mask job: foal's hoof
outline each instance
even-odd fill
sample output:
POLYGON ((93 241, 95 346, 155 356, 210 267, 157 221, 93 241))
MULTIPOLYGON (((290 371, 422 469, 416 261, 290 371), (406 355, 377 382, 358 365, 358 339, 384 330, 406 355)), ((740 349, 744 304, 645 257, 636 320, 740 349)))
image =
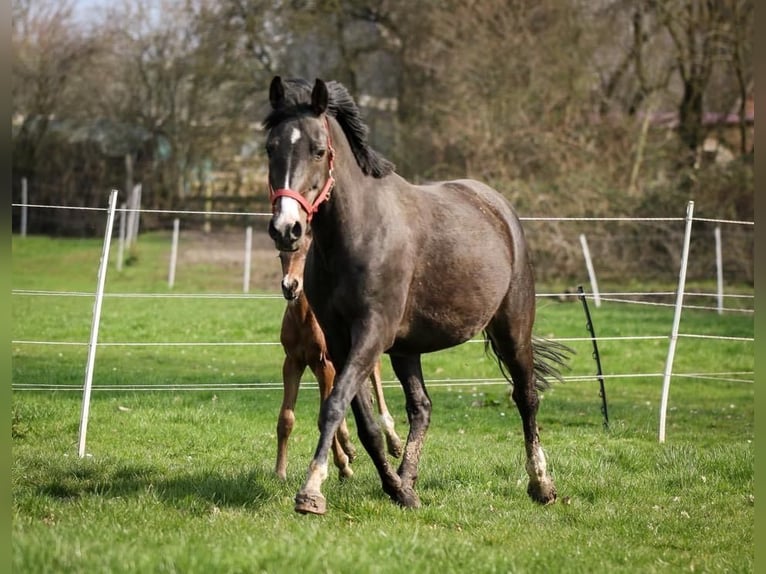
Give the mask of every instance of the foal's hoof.
POLYGON ((339 480, 343 480, 351 478, 354 474, 354 472, 350 466, 348 465, 347 465, 339 469, 339 480))
POLYGON ((397 435, 392 436, 386 436, 387 448, 390 455, 395 458, 400 458, 402 454, 403 450, 403 445, 401 440, 397 435))
POLYGON ((402 489, 393 497, 396 503, 405 508, 420 508, 421 504, 420 500, 418 496, 413 489, 402 489))
POLYGON ((534 501, 544 505, 552 504, 556 501, 557 495, 555 487, 551 479, 539 482, 531 482, 528 484, 527 493, 534 501))
POLYGON ((320 492, 313 493, 299 492, 295 498, 295 511, 302 514, 309 514, 324 515, 326 512, 326 499, 320 492))
POLYGON ((351 444, 347 444, 342 447, 344 452, 348 458, 350 464, 351 463, 357 458, 357 453, 355 448, 351 444))

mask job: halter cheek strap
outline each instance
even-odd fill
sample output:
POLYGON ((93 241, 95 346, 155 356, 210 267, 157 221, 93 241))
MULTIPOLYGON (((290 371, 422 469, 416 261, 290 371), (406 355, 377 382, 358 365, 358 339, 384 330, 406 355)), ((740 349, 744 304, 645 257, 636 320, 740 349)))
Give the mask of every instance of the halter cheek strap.
POLYGON ((334 167, 334 157, 335 153, 332 144, 328 120, 325 115, 324 121, 327 135, 328 151, 328 178, 325 183, 320 192, 316 197, 313 202, 309 202, 306 198, 297 191, 287 188, 282 188, 275 190, 269 185, 271 206, 272 204, 272 209, 280 197, 289 197, 297 201, 301 207, 307 214, 307 222, 310 223, 314 215, 318 210, 321 204, 328 200, 332 189, 335 183, 333 175, 334 167))

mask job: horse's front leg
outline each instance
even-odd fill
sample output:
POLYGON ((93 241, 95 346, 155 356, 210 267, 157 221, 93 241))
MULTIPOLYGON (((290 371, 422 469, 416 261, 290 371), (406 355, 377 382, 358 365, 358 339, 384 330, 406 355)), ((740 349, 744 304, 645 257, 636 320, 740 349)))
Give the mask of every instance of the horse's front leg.
POLYGON ((338 430, 358 386, 359 376, 344 370, 340 376, 336 378, 335 383, 329 396, 323 401, 320 409, 319 422, 320 437, 314 456, 309 466, 305 482, 295 497, 295 510, 300 513, 325 514, 326 510, 326 500, 321 491, 321 487, 328 475, 328 456, 338 430))
MULTIPOLYGON (((341 422, 332 444, 332 449, 334 462, 339 471, 340 478, 350 478, 353 474, 350 464, 356 456, 355 448, 351 442, 345 418, 345 416, 341 422)), ((329 396, 333 387, 336 373, 332 363, 323 356, 310 366, 317 379, 320 393, 320 406, 329 396)), ((317 421, 320 430, 321 432, 321 421, 317 421)))
POLYGON ((365 345, 363 340, 358 340, 356 346, 347 354, 338 346, 331 348, 330 353, 338 371, 332 391, 320 408, 320 437, 314 457, 309 466, 306 480, 295 498, 295 511, 302 513, 324 514, 326 510, 326 501, 321 492, 321 487, 328 474, 328 456, 332 441, 353 399, 353 404, 360 440, 372 458, 382 478, 385 491, 391 495, 400 489, 400 479, 390 466, 386 458, 384 441, 373 415, 369 391, 366 386, 366 379, 372 371, 381 351, 371 336, 365 345))
POLYGON ((363 383, 351 404, 357 425, 359 437, 374 463, 381 479, 383 489, 392 499, 400 501, 402 497, 402 481, 386 457, 385 442, 373 411, 369 386, 363 383))

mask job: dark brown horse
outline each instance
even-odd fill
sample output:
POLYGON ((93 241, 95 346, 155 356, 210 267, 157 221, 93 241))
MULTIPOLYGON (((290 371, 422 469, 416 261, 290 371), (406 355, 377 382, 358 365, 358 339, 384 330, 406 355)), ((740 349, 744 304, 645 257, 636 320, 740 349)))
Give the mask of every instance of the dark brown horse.
POLYGON ((536 305, 532 263, 519 219, 505 197, 478 181, 462 180, 414 186, 393 172, 393 165, 369 147, 358 107, 343 86, 336 82, 283 81, 275 76, 270 86, 271 111, 264 121, 273 213, 268 230, 279 251, 297 250, 310 223, 313 235, 304 273, 304 290, 323 330, 338 372, 333 390, 320 410, 320 438, 304 484, 294 499, 296 512, 323 514, 327 505, 320 488, 328 473, 327 459, 332 440, 350 404, 354 413, 360 440, 376 465, 385 492, 403 507, 417 507, 421 504, 415 490, 420 455, 430 420, 431 402, 422 376, 421 355, 460 344, 482 331, 504 374, 513 384, 512 395, 521 417, 525 446, 529 497, 545 505, 557 499, 554 484, 548 473, 537 427, 538 389, 543 389, 566 357, 561 346, 531 337, 536 305), (398 471, 389 464, 373 412, 366 380, 382 352, 388 353, 394 370, 404 390, 410 430, 398 471))
MULTIPOLYGON (((286 479, 288 440, 295 423, 295 409, 301 378, 307 367, 311 369, 317 380, 320 393, 320 403, 328 397, 332 389, 336 372, 333 364, 328 355, 325 339, 302 289, 305 260, 310 241, 307 236, 297 251, 279 253, 283 277, 281 284, 283 293, 288 302, 283 316, 280 339, 285 353, 283 365, 283 399, 279 414, 277 428, 278 444, 275 472, 282 480, 286 479)), ((388 411, 383 393, 379 360, 370 377, 375 394, 379 416, 390 454, 398 458, 402 451, 402 444, 394 428, 394 421, 388 411)), ((344 418, 341 422, 332 444, 333 458, 341 477, 350 477, 353 473, 350 464, 356 456, 344 418)))

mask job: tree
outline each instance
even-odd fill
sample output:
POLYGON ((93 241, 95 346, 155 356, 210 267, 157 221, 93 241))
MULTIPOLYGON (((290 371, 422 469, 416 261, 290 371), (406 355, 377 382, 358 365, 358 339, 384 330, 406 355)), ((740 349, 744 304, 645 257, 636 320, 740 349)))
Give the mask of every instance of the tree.
POLYGON ((11 89, 15 124, 18 130, 16 136, 20 144, 14 151, 15 169, 30 178, 37 171, 40 163, 46 160, 38 155, 41 144, 47 134, 50 121, 57 116, 64 115, 80 75, 90 62, 96 49, 94 44, 88 37, 83 37, 73 25, 72 0, 59 1, 53 0, 18 0, 13 3, 12 38, 12 82, 11 89))
POLYGON ((615 50, 621 56, 601 71, 603 100, 602 111, 609 109, 604 103, 613 101, 621 86, 626 96, 622 103, 623 110, 632 114, 643 108, 643 112, 652 112, 652 106, 646 107, 646 102, 651 100, 657 105, 672 103, 677 111, 679 140, 683 147, 681 165, 691 166, 695 163, 697 152, 708 132, 703 119, 706 111, 727 112, 733 96, 740 102, 740 120, 744 123, 744 107, 752 71, 751 52, 753 3, 749 0, 733 0, 729 2, 702 0, 616 0, 605 5, 599 12, 606 17, 606 27, 619 29, 616 24, 630 18, 633 40, 620 46, 621 35, 614 35, 611 44, 607 41, 602 44, 604 51, 615 50))

